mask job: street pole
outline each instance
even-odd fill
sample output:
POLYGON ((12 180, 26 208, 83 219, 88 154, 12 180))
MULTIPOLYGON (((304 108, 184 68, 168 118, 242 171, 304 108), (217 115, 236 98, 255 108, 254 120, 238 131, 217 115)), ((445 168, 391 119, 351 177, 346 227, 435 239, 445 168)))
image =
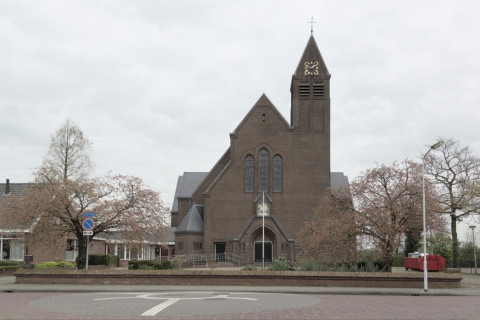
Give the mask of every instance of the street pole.
POLYGON ((424 164, 425 158, 428 153, 431 149, 427 152, 427 153, 423 159, 422 164, 422 196, 423 218, 423 236, 424 254, 423 258, 424 280, 424 293, 428 292, 428 274, 427 253, 427 249, 426 244, 427 240, 426 233, 426 216, 425 195, 425 175, 424 164))
POLYGON ((426 241, 427 243, 426 220, 426 216, 425 193, 425 160, 429 152, 438 148, 443 145, 444 141, 440 141, 435 144, 430 147, 430 148, 424 156, 422 162, 422 194, 423 228, 423 248, 424 254, 423 258, 424 280, 424 292, 427 293, 428 291, 428 273, 427 252, 427 248, 426 241))
POLYGON ((473 225, 469 226, 469 227, 472 231, 473 240, 472 238, 473 244, 474 258, 475 274, 477 274, 477 266, 476 251, 476 247, 475 238, 474 229, 477 227, 473 225))
POLYGON ((87 234, 87 243, 86 258, 86 269, 88 272, 88 266, 89 258, 88 260, 89 254, 89 237, 87 234))
POLYGON ((265 270, 265 259, 264 255, 265 235, 265 219, 264 221, 265 215, 265 194, 263 191, 262 198, 262 270, 265 270))

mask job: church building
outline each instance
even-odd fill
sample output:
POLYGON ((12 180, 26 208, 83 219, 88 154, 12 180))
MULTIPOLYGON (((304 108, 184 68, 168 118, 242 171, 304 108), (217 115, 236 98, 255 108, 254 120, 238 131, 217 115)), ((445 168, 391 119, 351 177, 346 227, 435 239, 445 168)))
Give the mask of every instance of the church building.
POLYGON ((330 172, 330 74, 312 34, 291 80, 291 103, 290 122, 288 122, 265 95, 261 96, 230 136, 230 146, 209 172, 186 172, 178 178, 174 201, 171 212, 171 224, 175 233, 175 255, 208 254, 230 253, 242 257, 247 264, 262 262, 262 243, 264 243, 264 256, 266 263, 281 256, 294 261, 303 248, 297 236, 307 217, 311 216, 318 203, 319 197, 331 187, 335 188, 348 186, 348 179, 342 172, 330 172))

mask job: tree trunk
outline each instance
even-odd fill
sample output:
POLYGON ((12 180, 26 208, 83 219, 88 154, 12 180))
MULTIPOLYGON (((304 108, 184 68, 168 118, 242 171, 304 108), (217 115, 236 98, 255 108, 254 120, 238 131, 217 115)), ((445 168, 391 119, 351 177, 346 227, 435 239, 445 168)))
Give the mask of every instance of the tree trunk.
POLYGON ((384 272, 391 272, 392 268, 393 260, 393 250, 392 245, 389 240, 385 245, 385 250, 383 254, 384 255, 384 259, 385 265, 382 270, 384 272))
POLYGON ((77 235, 78 243, 78 253, 76 261, 77 267, 77 269, 85 269, 86 265, 86 251, 87 247, 86 243, 86 239, 84 239, 83 234, 81 236, 77 235))
POLYGON ((457 235, 457 231, 456 227, 457 223, 457 218, 455 213, 451 213, 451 228, 452 242, 453 262, 453 266, 454 268, 458 268, 460 267, 459 258, 459 245, 457 235))

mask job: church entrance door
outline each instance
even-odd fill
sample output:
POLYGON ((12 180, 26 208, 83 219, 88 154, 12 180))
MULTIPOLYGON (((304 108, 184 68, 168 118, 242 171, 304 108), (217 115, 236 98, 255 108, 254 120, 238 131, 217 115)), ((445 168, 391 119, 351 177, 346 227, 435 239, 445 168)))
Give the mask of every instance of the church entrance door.
POLYGON ((216 261, 225 261, 226 251, 226 243, 224 242, 216 242, 215 245, 215 249, 216 261))
MULTIPOLYGON (((265 241, 265 247, 264 252, 265 262, 272 262, 272 258, 273 254, 272 249, 272 242, 268 241, 265 241)), ((254 255, 254 261, 257 262, 262 262, 262 241, 255 241, 255 247, 254 245, 255 250, 254 255)))

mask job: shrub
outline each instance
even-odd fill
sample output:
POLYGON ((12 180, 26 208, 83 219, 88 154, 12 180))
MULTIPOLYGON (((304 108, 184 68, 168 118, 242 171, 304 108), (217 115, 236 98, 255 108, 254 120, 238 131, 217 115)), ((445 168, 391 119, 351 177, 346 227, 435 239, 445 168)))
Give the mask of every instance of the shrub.
POLYGON ((253 271, 257 270, 257 267, 254 265, 248 265, 246 266, 241 270, 244 270, 253 271))
POLYGON ((98 254, 89 254, 89 265, 104 265, 110 267, 118 267, 119 265, 119 257, 114 255, 98 254))
POLYGON ((159 262, 161 263, 155 264, 155 269, 160 270, 174 269, 177 268, 178 264, 176 260, 172 259, 168 260, 163 260, 159 262))
POLYGON ((11 260, 0 260, 0 271, 13 270, 18 270, 20 267, 20 263, 19 261, 11 260))
POLYGON ((55 261, 49 261, 38 264, 35 265, 35 268, 56 268, 60 267, 67 268, 75 268, 76 266, 75 262, 65 261, 61 259, 57 258, 56 257, 55 261))
POLYGON ((269 270, 278 271, 290 271, 295 270, 293 263, 284 257, 278 257, 280 258, 273 259, 273 261, 272 265, 268 268, 269 270))
POLYGON ((399 253, 395 255, 393 259, 393 263, 392 266, 395 267, 404 267, 404 259, 405 257, 403 253, 399 253))
POLYGON ((179 266, 177 260, 173 259, 168 259, 170 260, 163 260, 159 261, 155 260, 132 260, 128 262, 128 269, 133 270, 162 270, 175 269, 179 266))
POLYGON ((35 268, 54 268, 58 267, 58 264, 54 261, 48 261, 46 262, 45 262, 38 264, 35 265, 35 268))

